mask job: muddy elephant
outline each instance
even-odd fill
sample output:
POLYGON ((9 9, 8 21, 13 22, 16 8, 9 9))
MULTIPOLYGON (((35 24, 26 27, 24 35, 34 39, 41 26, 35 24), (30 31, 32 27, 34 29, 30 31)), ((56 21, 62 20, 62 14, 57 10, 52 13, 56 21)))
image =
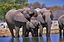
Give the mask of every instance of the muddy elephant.
POLYGON ((41 15, 42 21, 41 23, 42 27, 41 29, 40 27, 40 36, 42 36, 43 28, 44 27, 46 27, 46 36, 50 36, 51 26, 51 24, 53 19, 52 15, 53 16, 51 11, 46 9, 47 8, 43 8, 43 10, 42 8, 40 12, 42 16, 41 15))
POLYGON ((27 17, 24 16, 24 14, 17 10, 13 9, 10 10, 6 13, 5 18, 6 21, 8 26, 11 33, 12 37, 14 37, 13 29, 15 29, 16 33, 16 35, 14 36, 19 37, 19 29, 22 25, 23 27, 23 36, 25 36, 26 30, 26 22, 28 22, 27 18, 28 16, 29 15, 25 14, 27 17))
POLYGON ((63 39, 64 37, 64 15, 61 15, 58 19, 59 29, 60 39, 62 36, 62 29, 63 31, 63 39))

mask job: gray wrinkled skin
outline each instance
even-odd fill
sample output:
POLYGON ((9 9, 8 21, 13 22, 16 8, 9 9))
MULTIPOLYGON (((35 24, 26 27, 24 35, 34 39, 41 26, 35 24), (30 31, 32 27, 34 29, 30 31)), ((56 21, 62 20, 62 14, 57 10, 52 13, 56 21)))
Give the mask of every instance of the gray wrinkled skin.
MULTIPOLYGON (((14 35, 13 30, 15 27, 16 33, 16 37, 20 36, 19 35, 19 27, 22 26, 24 27, 23 31, 25 30, 26 26, 26 24, 25 23, 29 21, 25 18, 25 17, 20 11, 13 9, 11 10, 10 10, 6 13, 5 18, 8 25, 10 31, 13 37, 14 35)), ((24 33, 25 33, 26 32, 24 32, 24 33)))
POLYGON ((22 13, 17 10, 11 9, 13 10, 11 10, 7 12, 5 17, 8 22, 13 23, 11 22, 15 23, 12 21, 15 21, 26 22, 28 21, 24 16, 22 13))
POLYGON ((30 18, 29 13, 28 15, 27 10, 26 12, 24 9, 23 14, 25 17, 26 18, 30 18))
POLYGON ((30 22, 27 22, 27 26, 26 24, 28 31, 30 28, 33 29, 33 34, 35 31, 37 36, 38 34, 38 29, 40 25, 41 25, 39 21, 37 21, 36 17, 32 16, 30 20, 30 22))
POLYGON ((41 14, 41 13, 38 12, 37 20, 42 23, 44 23, 44 20, 41 14))
POLYGON ((27 29, 31 28, 35 28, 32 23, 28 21, 26 25, 27 29))

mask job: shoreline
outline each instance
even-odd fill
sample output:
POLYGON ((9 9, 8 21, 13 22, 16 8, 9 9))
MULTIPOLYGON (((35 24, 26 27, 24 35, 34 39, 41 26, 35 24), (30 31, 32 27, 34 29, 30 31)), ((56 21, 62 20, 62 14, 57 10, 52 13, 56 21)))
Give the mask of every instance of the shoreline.
MULTIPOLYGON (((11 34, 8 28, 5 29, 5 28, 1 29, 0 30, 0 36, 11 36, 11 34)), ((59 28, 57 27, 53 28, 55 27, 51 28, 51 32, 49 33, 54 34, 58 34, 59 32, 59 28)), ((46 28, 44 28, 43 31, 43 35, 46 34, 46 28)), ((19 31, 20 36, 22 36, 22 30, 19 31)), ((29 35, 31 35, 31 32, 29 32, 29 35)), ((15 34, 15 29, 14 31, 14 36, 15 34)))

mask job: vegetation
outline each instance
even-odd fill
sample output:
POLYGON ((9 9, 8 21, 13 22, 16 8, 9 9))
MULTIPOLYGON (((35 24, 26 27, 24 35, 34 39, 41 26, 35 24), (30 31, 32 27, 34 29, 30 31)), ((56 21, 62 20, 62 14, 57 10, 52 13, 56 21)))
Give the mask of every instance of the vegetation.
POLYGON ((4 19, 5 17, 6 12, 13 8, 19 9, 29 5, 30 4, 0 4, 0 19, 4 19))
POLYGON ((28 2, 27 4, 28 0, 0 0, 0 19, 4 19, 6 17, 4 17, 7 11, 13 8, 17 8, 15 9, 21 8, 25 6, 28 6, 28 2))
POLYGON ((0 0, 0 4, 5 4, 3 3, 12 4, 16 4, 14 3, 18 4, 22 4, 21 3, 23 4, 28 2, 28 0, 0 0))

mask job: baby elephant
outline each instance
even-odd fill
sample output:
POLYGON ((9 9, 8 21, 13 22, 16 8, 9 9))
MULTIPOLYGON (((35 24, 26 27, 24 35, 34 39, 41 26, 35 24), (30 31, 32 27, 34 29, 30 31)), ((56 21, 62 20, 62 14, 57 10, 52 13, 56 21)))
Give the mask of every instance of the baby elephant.
POLYGON ((60 37, 61 39, 62 31, 63 29, 63 38, 64 36, 64 15, 63 15, 61 16, 60 16, 58 20, 59 28, 60 37))
POLYGON ((27 33, 26 31, 28 37, 28 33, 31 32, 32 34, 32 36, 37 37, 38 37, 38 29, 40 25, 40 22, 35 19, 35 17, 32 17, 29 23, 28 21, 26 27, 27 25, 27 33))

